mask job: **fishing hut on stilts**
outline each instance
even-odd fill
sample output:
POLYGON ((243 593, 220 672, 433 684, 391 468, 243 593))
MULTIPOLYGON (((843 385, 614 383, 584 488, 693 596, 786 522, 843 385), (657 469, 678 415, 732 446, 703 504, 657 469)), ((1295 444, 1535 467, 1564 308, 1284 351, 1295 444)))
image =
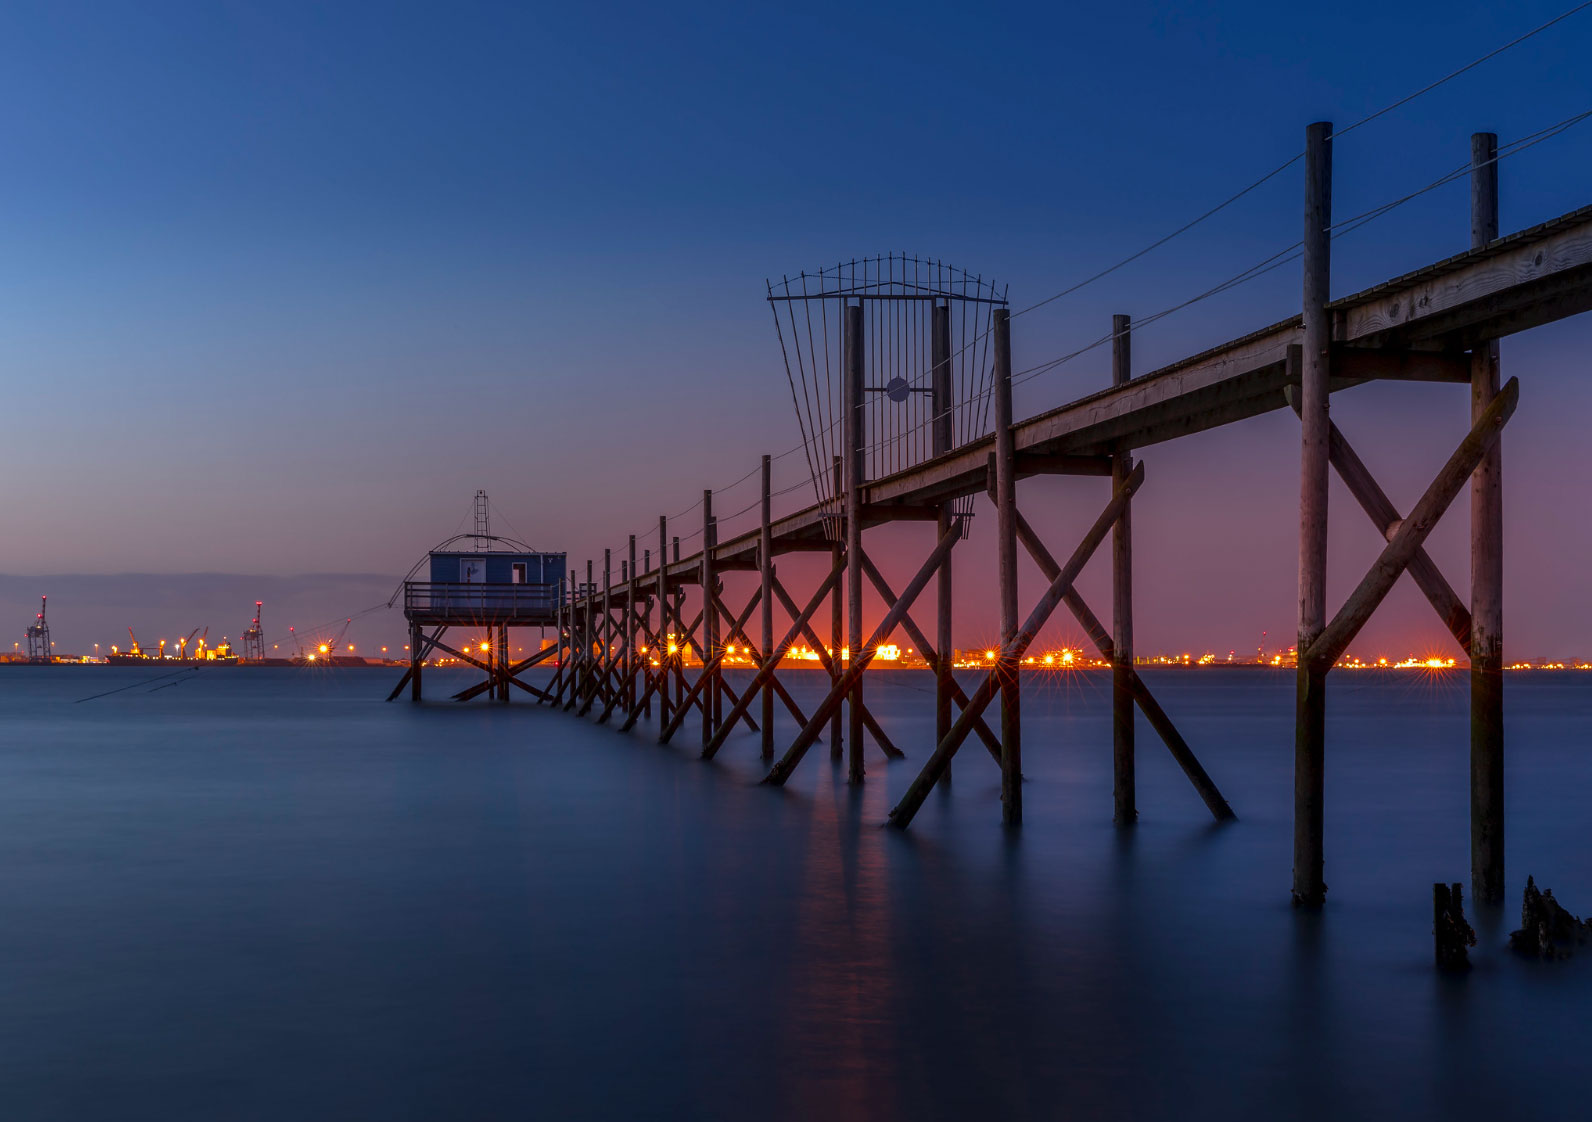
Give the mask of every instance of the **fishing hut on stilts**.
POLYGON ((474 503, 475 531, 453 537, 429 552, 402 583, 403 610, 409 629, 409 666, 387 700, 397 699, 407 685, 412 701, 420 702, 426 659, 439 652, 484 672, 485 680, 453 695, 453 700, 466 701, 485 693, 492 700, 508 703, 512 687, 542 699, 544 691, 522 680, 520 674, 558 656, 562 643, 553 643, 518 661, 510 661, 510 629, 558 627, 564 594, 563 576, 566 554, 537 551, 515 538, 491 533, 490 504, 485 491, 478 491, 474 503), (485 636, 477 645, 448 639, 449 629, 469 629, 485 636), (412 579, 424 568, 429 579, 412 579))

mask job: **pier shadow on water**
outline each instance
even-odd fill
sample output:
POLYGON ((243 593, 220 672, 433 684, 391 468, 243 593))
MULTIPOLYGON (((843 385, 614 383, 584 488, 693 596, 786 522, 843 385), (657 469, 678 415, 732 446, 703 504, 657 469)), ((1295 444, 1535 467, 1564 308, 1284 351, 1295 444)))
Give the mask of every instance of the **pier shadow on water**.
MULTIPOLYGON (((998 772, 976 740, 957 758, 950 790, 933 794, 907 834, 880 827, 928 751, 933 719, 925 675, 886 670, 868 678, 871 706, 912 759, 891 765, 870 748, 866 786, 853 789, 820 743, 783 791, 761 787, 756 737, 738 733, 709 765, 689 724, 668 748, 643 728, 627 736, 531 705, 383 704, 390 673, 219 669, 74 705, 87 695, 141 681, 137 669, 19 668, 0 674, 0 899, 0 1099, 5 1119, 694 1118, 1194 1118, 1495 1117, 1580 1110, 1592 961, 1533 966, 1502 951, 1527 871, 1576 911, 1592 910, 1592 854, 1584 843, 1592 675, 1538 673, 1508 680, 1510 904, 1472 918, 1481 936, 1469 977, 1441 978, 1431 965, 1431 882, 1468 879, 1466 719, 1463 676, 1340 675, 1330 695, 1326 911, 1312 916, 1289 907, 1293 678, 1264 671, 1145 672, 1241 819, 1218 828, 1146 726, 1139 726, 1140 824, 1125 832, 1111 826, 1109 688, 1088 673, 1035 679, 1025 690, 1026 825, 1016 834, 1000 826, 998 772)), ((804 706, 824 683, 791 676, 804 706)))

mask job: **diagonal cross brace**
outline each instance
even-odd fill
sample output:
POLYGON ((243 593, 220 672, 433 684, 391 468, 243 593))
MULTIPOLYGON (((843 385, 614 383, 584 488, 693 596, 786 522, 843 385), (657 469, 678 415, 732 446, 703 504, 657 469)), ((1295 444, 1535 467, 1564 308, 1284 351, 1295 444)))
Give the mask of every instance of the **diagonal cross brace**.
POLYGON ((1381 554, 1329 624, 1301 658, 1316 672, 1325 673, 1335 664, 1410 563, 1441 516, 1461 490, 1479 462, 1495 442, 1517 406, 1519 393, 1518 378, 1510 378, 1470 431, 1391 538, 1381 554))
MULTIPOLYGON (((889 759, 905 759, 905 754, 891 742, 865 704, 859 704, 864 727, 889 759)), ((811 623, 803 623, 803 633, 812 647, 823 669, 834 678, 838 677, 838 671, 824 645, 813 630, 811 623)), ((775 593, 790 613, 795 614, 795 605, 776 577, 772 582, 775 593)), ((805 727, 807 720, 804 716, 800 721, 800 726, 805 727)))
MULTIPOLYGON (((909 614, 905 613, 900 624, 918 644, 931 668, 937 668, 940 656, 909 614)), ((862 560, 864 572, 886 603, 894 603, 896 596, 883 576, 868 556, 864 554, 862 560)), ((981 717, 975 725, 975 729, 997 763, 1000 762, 1000 742, 981 717)), ((950 698, 959 707, 965 709, 968 699, 962 687, 952 678, 950 682, 950 698)))
MULTIPOLYGON (((799 725, 805 725, 807 718, 775 673, 768 683, 799 725)), ((755 664, 760 667, 764 660, 764 655, 743 628, 732 629, 727 636, 730 641, 737 639, 744 643, 755 664)), ((720 600, 721 609, 728 618, 731 614, 720 600)), ((732 705, 737 699, 732 695, 732 705)))
POLYGON ((435 641, 442 633, 445 628, 438 626, 429 638, 424 638, 420 646, 420 650, 391 693, 386 700, 390 702, 398 697, 404 687, 408 684, 413 673, 413 663, 422 661, 431 648, 435 641))
POLYGON ((939 780, 958 749, 972 730, 973 724, 996 696, 1009 666, 1018 663, 1119 517, 1144 480, 1144 465, 1142 460, 1121 485, 1050 584, 1019 631, 1002 647, 997 666, 990 671, 890 815, 891 824, 899 828, 905 828, 939 780))
MULTIPOLYGON (((551 657, 560 649, 556 645, 544 649, 512 665, 501 672, 511 679, 551 657)), ((466 701, 471 699, 490 688, 490 683, 478 683, 455 695, 453 700, 466 701)), ((537 694, 544 694, 539 689, 537 694)))
POLYGON ((711 760, 735 726, 736 721, 749 707, 759 688, 775 674, 779 663, 806 623, 835 586, 844 570, 842 566, 834 566, 826 579, 821 583, 805 608, 792 614, 796 617, 786 634, 764 661, 743 694, 734 704, 725 721, 702 751, 703 758, 711 760))
MULTIPOLYGON (((1133 666, 1127 666, 1127 685, 1137 705, 1218 821, 1233 820, 1236 816, 1189 746, 1133 666)), ((1109 635, 1075 589, 1070 589, 1062 599, 1089 634, 1103 658, 1109 661, 1114 657, 1114 646, 1109 635)), ((1021 513, 1017 512, 1016 527, 1018 536, 1046 579, 1055 580, 1061 569, 1021 513)))
POLYGON ((783 785, 834 713, 853 690, 872 661, 880 643, 887 639, 948 556, 963 533, 962 518, 953 521, 934 549, 860 650, 851 652, 850 664, 781 759, 773 767, 762 782, 773 785, 783 785))
MULTIPOLYGON (((1402 520, 1397 509, 1335 424, 1329 423, 1329 460, 1344 484, 1373 522, 1384 539, 1391 537, 1402 520)), ((1408 572, 1468 657, 1471 643, 1471 615, 1464 603, 1444 577, 1434 561, 1423 547, 1417 549, 1408 566, 1408 572)), ((1289 403, 1297 414, 1301 406, 1294 389, 1302 360, 1300 346, 1288 347, 1287 364, 1290 377, 1296 380, 1285 389, 1289 403)))
MULTIPOLYGON (((698 701, 698 695, 711 678, 713 672, 717 670, 721 659, 716 657, 705 664, 701 672, 693 682, 686 696, 669 723, 660 734, 659 743, 667 744, 683 723, 693 703, 698 701)), ((706 708, 699 704, 698 708, 706 708)))

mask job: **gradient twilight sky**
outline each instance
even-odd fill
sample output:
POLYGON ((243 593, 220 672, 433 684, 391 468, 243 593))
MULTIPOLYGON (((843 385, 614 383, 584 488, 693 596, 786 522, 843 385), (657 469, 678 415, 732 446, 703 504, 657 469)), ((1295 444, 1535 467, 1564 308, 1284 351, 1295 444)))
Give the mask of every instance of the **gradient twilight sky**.
MULTIPOLYGON (((798 438, 762 279, 857 255, 906 249, 1006 279, 1016 308, 1052 293, 1168 232, 1299 150, 1308 121, 1358 119, 1559 13, 1570 0, 1511 4, 1137 5, 728 6, 715 9, 525 4, 71 3, 8 3, 0 17, 0 351, 11 421, 0 572, 15 574, 400 574, 457 524, 480 486, 526 538, 581 559, 677 511, 798 438)), ((1140 649, 1249 649, 1293 631, 1298 427, 1276 414, 1144 452, 1149 479, 1135 506, 1140 649)), ((1522 404, 1506 435, 1508 654, 1592 654, 1592 529, 1579 462, 1592 406, 1587 322, 1573 321, 1504 342, 1504 370, 1522 377, 1522 404)), ((1466 162, 1471 131, 1493 129, 1506 143, 1592 106, 1590 10, 1356 132, 1336 146, 1335 211, 1345 217, 1419 187, 1466 162)), ((1298 167, 1192 233, 1097 285, 1013 323, 1018 369, 1093 341, 1119 310, 1141 317, 1204 289, 1299 238, 1298 167)), ((1450 386, 1380 386, 1339 395, 1333 414, 1402 508, 1410 505, 1465 430, 1466 394, 1450 386)), ((1335 295, 1468 248, 1467 196, 1461 181, 1335 243, 1335 295)), ((1296 266, 1160 322, 1134 339, 1139 372, 1297 311, 1296 266)), ((1592 201, 1592 122, 1503 163, 1500 192, 1506 233, 1592 201)), ((1098 480, 1025 483, 1029 514, 1062 552, 1105 498, 1098 480)), ((1442 627, 1406 580, 1356 650, 1445 649, 1442 627)), ((1378 549, 1376 533, 1335 483, 1332 602, 1340 601, 1378 549)), ((1018 389, 1019 417, 1060 403, 1108 381, 1108 355, 1100 350, 1018 389)), ((988 526, 978 526, 959 570, 972 622, 993 616, 988 526)), ((1433 553, 1461 589, 1469 566, 1463 500, 1433 538, 1433 553)), ((121 608, 76 618, 60 603, 74 650, 121 635, 121 608)), ((893 532, 906 561, 928 547, 911 527, 893 532)), ((21 596, 0 605, 20 630, 31 608, 21 596)), ((365 642, 398 634, 391 618, 366 624, 365 642)), ((782 460, 776 487, 797 481, 801 458, 782 460)), ((720 503, 734 511, 756 497, 750 482, 720 503)), ((1100 565, 1082 586, 1104 608, 1100 565)))

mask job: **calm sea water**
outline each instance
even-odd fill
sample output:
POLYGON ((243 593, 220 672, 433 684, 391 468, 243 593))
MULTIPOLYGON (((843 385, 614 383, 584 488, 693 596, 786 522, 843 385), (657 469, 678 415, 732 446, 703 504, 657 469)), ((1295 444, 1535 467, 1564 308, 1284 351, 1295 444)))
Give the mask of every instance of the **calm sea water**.
MULTIPOLYGON (((1242 819, 1217 828, 1148 728, 1140 727, 1140 824, 1126 833, 1111 827, 1109 682, 1092 674, 1035 680, 1025 693, 1026 826, 1015 836, 1000 828, 997 769, 975 742, 957 760, 952 793, 931 797, 908 835, 877 828, 927 752, 933 713, 924 675, 884 671, 867 685, 878 713, 913 760, 889 766, 873 751, 861 791, 816 746, 786 791, 759 788, 756 739, 740 735, 707 765, 689 727, 670 748, 530 705, 383 704, 393 672, 210 669, 157 683, 139 669, 6 668, 0 681, 0 1116, 6 1119, 1183 1118, 1512 1117, 1585 1110, 1592 958, 1547 967, 1502 952, 1527 871, 1578 912, 1592 910, 1586 804, 1592 797, 1592 675, 1533 673, 1508 680, 1510 904, 1502 916, 1474 916, 1482 939, 1469 977, 1440 978, 1431 966, 1430 883, 1468 878, 1466 695, 1463 675, 1339 675, 1330 695, 1327 911, 1310 917, 1289 908, 1292 678, 1284 672, 1146 673, 1242 819)), ((432 672, 430 688, 469 680, 432 672)))

